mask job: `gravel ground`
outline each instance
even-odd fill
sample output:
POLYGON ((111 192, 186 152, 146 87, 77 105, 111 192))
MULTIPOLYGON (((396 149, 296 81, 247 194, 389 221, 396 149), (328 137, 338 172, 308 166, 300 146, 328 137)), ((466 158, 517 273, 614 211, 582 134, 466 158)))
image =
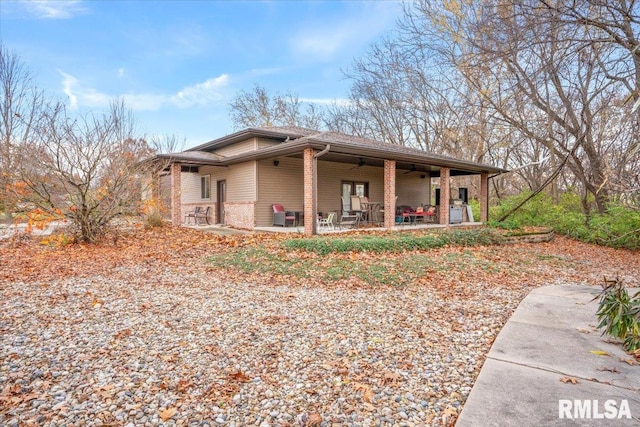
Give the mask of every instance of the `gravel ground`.
MULTIPOLYGON (((640 260, 636 253, 596 247, 562 239, 546 244, 461 249, 453 247, 428 252, 440 270, 426 271, 417 283, 407 286, 358 285, 347 282, 324 284, 279 276, 272 279, 217 270, 205 261, 214 253, 245 245, 270 245, 268 237, 223 238, 190 230, 139 231, 111 246, 75 245, 54 249, 20 238, 0 244, 0 426, 405 426, 452 425, 463 406, 495 337, 523 297, 535 286, 560 283, 599 283, 604 275, 618 274, 629 286, 639 286, 640 260)), ((353 256, 356 262, 377 260, 365 253, 353 256)), ((297 262, 312 262, 299 253, 297 262)))
MULTIPOLYGON (((481 285, 475 299, 454 299, 419 287, 362 289, 291 286, 263 286, 226 283, 204 272, 184 274, 165 272, 150 286, 132 286, 130 281, 97 277, 39 283, 14 282, 3 286, 0 304, 0 425, 154 426, 159 425, 219 426, 302 426, 306 425, 393 426, 445 425, 453 421, 468 395, 493 339, 525 293, 481 285)), ((136 275, 135 267, 127 267, 127 274, 136 275)))

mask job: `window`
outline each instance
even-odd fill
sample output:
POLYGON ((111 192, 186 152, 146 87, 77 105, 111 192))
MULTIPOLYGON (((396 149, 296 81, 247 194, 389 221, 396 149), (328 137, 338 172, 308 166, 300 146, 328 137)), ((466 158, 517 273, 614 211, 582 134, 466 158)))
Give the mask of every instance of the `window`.
POLYGON ((200 181, 201 187, 201 199, 210 199, 210 177, 211 176, 207 175, 205 176, 201 176, 201 183, 200 181))
POLYGON ((341 194, 344 201, 344 210, 351 210, 351 205, 350 198, 353 194, 353 196, 358 196, 362 197, 364 196, 368 197, 368 183, 362 182, 355 182, 343 181, 341 194))

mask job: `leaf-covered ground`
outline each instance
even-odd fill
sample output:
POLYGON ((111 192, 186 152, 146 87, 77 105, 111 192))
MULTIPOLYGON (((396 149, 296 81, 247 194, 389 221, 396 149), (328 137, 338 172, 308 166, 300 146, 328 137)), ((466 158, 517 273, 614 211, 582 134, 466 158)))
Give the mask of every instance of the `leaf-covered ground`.
POLYGON ((618 276, 631 286, 640 286, 640 258, 639 253, 598 247, 556 237, 551 243, 464 247, 376 254, 367 252, 321 255, 310 252, 285 250, 281 243, 291 235, 256 234, 240 236, 219 236, 194 229, 135 230, 108 244, 53 247, 31 240, 11 239, 0 243, 0 425, 252 425, 275 426, 314 425, 448 425, 456 420, 496 334, 524 296, 534 287, 562 283, 599 285, 603 277, 618 276))

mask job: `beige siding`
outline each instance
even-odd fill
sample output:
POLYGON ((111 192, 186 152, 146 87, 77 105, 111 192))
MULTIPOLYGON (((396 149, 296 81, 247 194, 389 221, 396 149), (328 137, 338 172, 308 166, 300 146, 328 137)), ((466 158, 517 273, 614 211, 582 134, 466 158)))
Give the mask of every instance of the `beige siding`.
POLYGON ((258 138, 257 141, 257 145, 258 149, 266 148, 280 144, 281 142, 268 139, 258 138))
POLYGON ((368 183, 369 191, 369 200, 373 202, 378 202, 382 204, 384 198, 383 169, 369 166, 356 167, 351 164, 334 163, 318 161, 318 211, 323 213, 335 211, 336 212, 341 212, 341 190, 343 181, 349 181, 364 182, 368 183))
POLYGON ((221 155, 227 157, 239 154, 255 151, 257 147, 257 138, 252 138, 245 141, 239 142, 222 148, 214 151, 215 154, 221 155))
POLYGON ((201 201, 201 197, 200 180, 201 175, 194 173, 181 173, 181 203, 196 203, 201 201))
POLYGON ((217 181, 223 180, 227 180, 227 201, 232 202, 245 201, 256 201, 256 191, 255 187, 256 177, 255 169, 256 171, 255 161, 244 163, 227 167, 216 167, 212 166, 204 167, 200 167, 198 174, 188 173, 181 174, 182 194, 182 203, 197 203, 202 201, 200 191, 200 176, 210 175, 210 200, 215 202, 217 199, 217 181))
POLYGON ((235 165, 229 166, 226 174, 227 188, 227 202, 239 202, 256 201, 256 161, 251 161, 235 165))
POLYGON ((303 163, 302 159, 285 158, 278 158, 279 165, 274 167, 273 160, 263 160, 258 162, 258 196, 256 206, 256 226, 271 226, 273 217, 272 212, 272 204, 282 204, 286 210, 293 211, 303 211, 303 163))
POLYGON ((396 185, 397 205, 408 205, 414 207, 414 208, 421 205, 429 205, 430 180, 427 175, 423 180, 421 177, 425 173, 415 172, 405 174, 406 171, 398 170, 396 174, 396 185))

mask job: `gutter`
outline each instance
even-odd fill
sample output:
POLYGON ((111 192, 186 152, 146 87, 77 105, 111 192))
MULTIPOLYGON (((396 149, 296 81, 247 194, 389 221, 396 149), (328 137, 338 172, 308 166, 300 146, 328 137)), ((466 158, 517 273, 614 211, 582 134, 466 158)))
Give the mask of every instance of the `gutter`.
POLYGON ((316 159, 329 152, 330 150, 330 144, 326 144, 328 145, 321 151, 315 154, 314 153, 314 158, 316 159))

